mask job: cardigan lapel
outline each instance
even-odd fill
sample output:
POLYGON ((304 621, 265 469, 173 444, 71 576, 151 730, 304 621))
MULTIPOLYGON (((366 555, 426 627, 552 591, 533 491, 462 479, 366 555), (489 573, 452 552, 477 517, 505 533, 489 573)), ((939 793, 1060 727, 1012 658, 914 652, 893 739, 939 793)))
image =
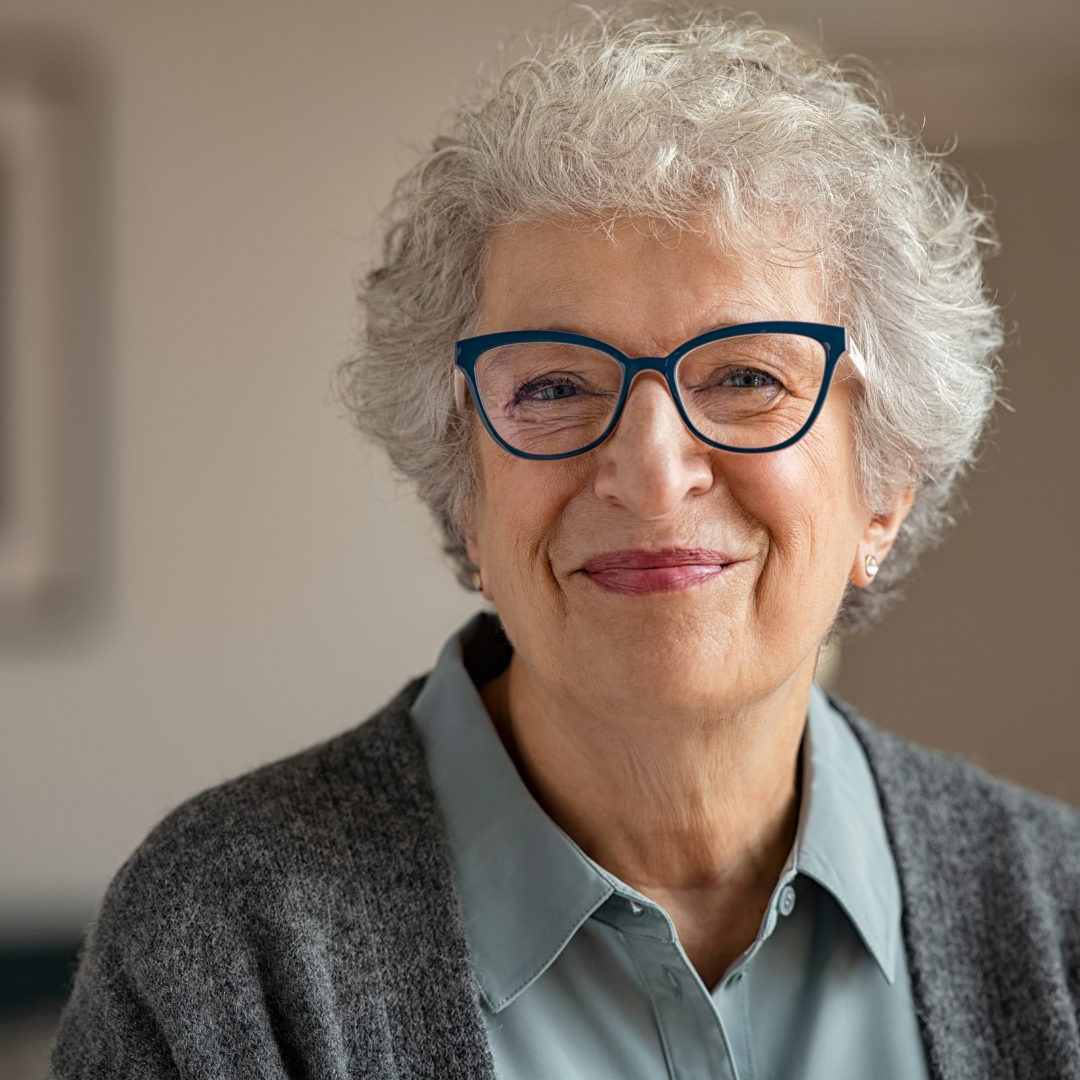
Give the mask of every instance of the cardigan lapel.
POLYGON ((445 835, 424 763, 421 743, 408 712, 423 683, 412 683, 385 710, 356 730, 356 739, 328 764, 327 772, 358 870, 356 881, 366 919, 355 926, 353 939, 339 943, 345 955, 376 952, 380 984, 376 994, 381 1015, 377 1025, 386 1035, 381 1076, 398 1080, 496 1080, 480 1009, 478 991, 470 965, 458 901, 454 891, 445 835))

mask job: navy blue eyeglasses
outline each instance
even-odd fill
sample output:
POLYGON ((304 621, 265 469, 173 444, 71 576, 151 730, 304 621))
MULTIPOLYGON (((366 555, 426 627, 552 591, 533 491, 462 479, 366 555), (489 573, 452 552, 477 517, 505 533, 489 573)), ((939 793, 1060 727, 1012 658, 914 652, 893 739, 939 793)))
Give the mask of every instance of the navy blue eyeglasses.
POLYGON ((561 331, 530 330, 488 334, 456 342, 455 377, 458 405, 464 407, 466 384, 487 431, 502 448, 517 457, 550 461, 585 453, 602 443, 616 428, 636 375, 647 370, 662 374, 685 424, 703 443, 735 453, 764 453, 788 448, 808 432, 821 411, 841 356, 847 352, 859 374, 865 375, 862 359, 848 340, 844 327, 793 321, 768 321, 726 326, 691 339, 665 357, 631 358, 605 341, 561 331))

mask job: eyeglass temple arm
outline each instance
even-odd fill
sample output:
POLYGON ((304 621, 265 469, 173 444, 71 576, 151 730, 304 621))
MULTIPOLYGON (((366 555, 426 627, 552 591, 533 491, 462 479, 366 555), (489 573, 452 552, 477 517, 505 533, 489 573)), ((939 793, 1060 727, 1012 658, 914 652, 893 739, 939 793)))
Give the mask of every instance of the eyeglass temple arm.
POLYGON ((845 353, 858 373, 865 381, 867 377, 867 368, 865 359, 858 348, 848 336, 845 353))
POLYGON ((457 409, 464 411, 468 405, 468 395, 466 379, 461 369, 455 366, 453 370, 454 398, 457 409))

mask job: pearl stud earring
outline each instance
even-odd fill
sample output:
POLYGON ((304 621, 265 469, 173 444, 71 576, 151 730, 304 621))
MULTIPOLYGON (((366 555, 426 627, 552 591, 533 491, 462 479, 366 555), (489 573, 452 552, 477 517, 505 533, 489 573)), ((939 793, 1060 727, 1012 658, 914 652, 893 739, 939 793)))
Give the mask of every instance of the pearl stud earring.
POLYGON ((481 592, 483 591, 483 581, 480 570, 478 569, 473 571, 473 584, 476 591, 481 592))
POLYGON ((879 561, 872 555, 867 555, 864 562, 865 573, 869 578, 873 579, 879 571, 879 561))

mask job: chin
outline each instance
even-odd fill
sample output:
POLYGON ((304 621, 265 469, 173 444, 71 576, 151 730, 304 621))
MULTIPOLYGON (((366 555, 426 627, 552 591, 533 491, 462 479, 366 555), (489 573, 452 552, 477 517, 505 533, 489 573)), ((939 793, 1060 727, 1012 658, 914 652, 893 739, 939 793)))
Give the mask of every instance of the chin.
MULTIPOLYGON (((693 601, 683 593, 663 593, 651 603, 632 603, 616 613, 595 611, 572 628, 567 644, 573 666, 589 671, 589 680, 599 691, 644 702, 647 698, 671 704, 705 702, 745 682, 746 661, 756 652, 744 628, 736 629, 729 620, 718 616, 716 602, 705 603, 699 594, 693 601)), ((748 666, 762 674, 760 663, 748 666)))

